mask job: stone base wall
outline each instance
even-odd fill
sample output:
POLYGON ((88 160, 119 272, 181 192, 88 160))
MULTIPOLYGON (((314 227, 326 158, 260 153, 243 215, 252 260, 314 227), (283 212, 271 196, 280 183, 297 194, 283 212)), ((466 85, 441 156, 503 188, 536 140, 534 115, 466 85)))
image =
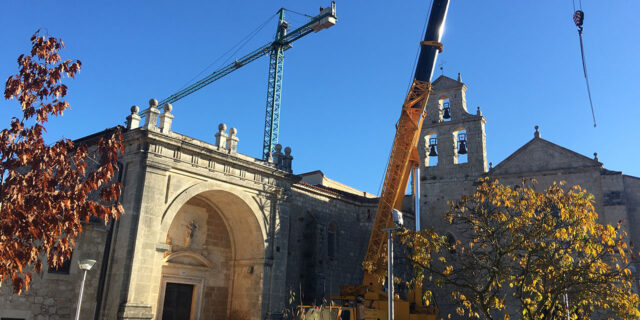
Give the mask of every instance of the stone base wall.
POLYGON ((78 259, 94 259, 98 261, 87 274, 80 319, 93 319, 96 306, 98 282, 101 270, 104 245, 108 230, 102 225, 85 225, 73 253, 68 274, 49 273, 45 262, 41 274, 34 274, 32 283, 29 289, 20 295, 13 293, 10 281, 3 282, 0 288, 0 318, 23 318, 28 320, 65 319, 72 319, 75 315, 83 271, 78 268, 78 259))

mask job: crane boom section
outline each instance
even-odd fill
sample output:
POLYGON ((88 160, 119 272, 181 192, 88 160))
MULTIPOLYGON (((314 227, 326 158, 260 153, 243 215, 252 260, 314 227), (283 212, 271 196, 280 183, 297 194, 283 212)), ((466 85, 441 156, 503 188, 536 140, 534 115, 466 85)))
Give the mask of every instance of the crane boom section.
POLYGON ((381 229, 393 227, 392 208, 401 209, 411 169, 419 166, 417 147, 431 85, 431 78, 439 50, 441 47, 440 42, 443 31, 449 0, 435 0, 432 7, 425 35, 415 73, 409 92, 403 104, 396 132, 375 217, 365 258, 365 265, 369 271, 364 274, 363 285, 368 287, 380 285, 373 274, 376 270, 383 269, 386 258, 386 233, 381 229))
POLYGON ((314 17, 308 22, 302 26, 286 34, 279 34, 274 41, 267 44, 238 59, 189 86, 166 98, 159 103, 160 107, 166 103, 173 103, 210 84, 249 63, 271 52, 274 46, 282 46, 284 50, 288 50, 293 42, 312 32, 316 32, 329 27, 336 23, 337 18, 335 14, 335 6, 332 6, 332 10, 323 11, 318 15, 314 17))

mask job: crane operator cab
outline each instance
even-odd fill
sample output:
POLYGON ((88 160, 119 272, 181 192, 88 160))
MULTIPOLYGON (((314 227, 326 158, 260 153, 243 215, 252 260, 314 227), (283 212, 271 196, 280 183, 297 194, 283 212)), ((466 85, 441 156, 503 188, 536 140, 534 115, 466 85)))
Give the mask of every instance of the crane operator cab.
POLYGON ((328 28, 336 24, 337 19, 336 14, 336 10, 335 1, 332 1, 330 7, 322 8, 320 10, 320 14, 315 18, 319 19, 314 23, 309 26, 315 32, 321 31, 320 30, 328 28))

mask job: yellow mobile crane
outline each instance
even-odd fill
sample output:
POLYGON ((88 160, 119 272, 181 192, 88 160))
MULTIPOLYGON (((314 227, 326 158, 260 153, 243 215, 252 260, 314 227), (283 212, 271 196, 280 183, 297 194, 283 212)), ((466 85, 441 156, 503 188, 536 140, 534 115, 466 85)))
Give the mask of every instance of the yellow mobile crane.
MULTIPOLYGON (((419 158, 417 147, 431 87, 431 80, 438 53, 444 49, 440 42, 450 0, 434 0, 432 6, 424 39, 421 43, 421 49, 412 84, 402 107, 400 118, 397 123, 397 128, 375 217, 364 262, 375 270, 383 269, 386 265, 387 253, 385 253, 387 236, 384 230, 393 227, 392 209, 401 209, 410 174, 414 174, 414 182, 419 178, 419 158)), ((343 305, 323 308, 324 312, 330 319, 352 320, 388 320, 391 312, 395 315, 396 320, 435 320, 437 316, 437 309, 424 307, 422 300, 422 291, 419 286, 409 293, 408 302, 394 297, 395 311, 388 312, 387 293, 374 273, 365 271, 362 285, 341 285, 341 296, 333 298, 344 301, 343 305)), ((319 314, 317 308, 303 307, 304 319, 327 319, 319 314)), ((415 214, 419 214, 418 207, 415 214)))

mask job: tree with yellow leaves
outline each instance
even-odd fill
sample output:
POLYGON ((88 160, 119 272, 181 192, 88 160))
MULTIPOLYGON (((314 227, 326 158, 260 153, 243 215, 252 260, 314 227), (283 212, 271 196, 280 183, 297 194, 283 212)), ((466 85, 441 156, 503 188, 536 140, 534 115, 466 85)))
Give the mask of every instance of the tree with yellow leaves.
POLYGON ((404 231, 400 240, 409 248, 411 260, 419 280, 426 276, 436 285, 450 289, 451 297, 457 304, 456 314, 465 318, 498 319, 576 319, 607 318, 640 319, 639 296, 632 290, 633 276, 629 268, 633 253, 619 222, 617 226, 599 224, 593 203, 593 196, 577 186, 564 190, 562 184, 554 184, 538 193, 526 181, 515 187, 502 185, 496 179, 482 178, 473 195, 462 197, 459 201, 451 203, 446 218, 462 239, 453 242, 431 230, 416 232, 404 231))

